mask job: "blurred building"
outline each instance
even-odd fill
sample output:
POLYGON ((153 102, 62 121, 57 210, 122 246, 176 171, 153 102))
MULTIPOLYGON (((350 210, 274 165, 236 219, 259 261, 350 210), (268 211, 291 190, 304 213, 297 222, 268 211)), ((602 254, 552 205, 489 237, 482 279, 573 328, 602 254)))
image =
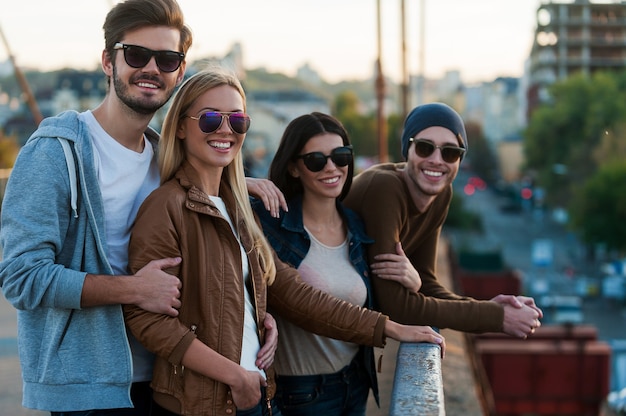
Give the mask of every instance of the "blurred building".
POLYGON ((519 78, 507 77, 500 77, 495 80, 484 85, 485 93, 485 98, 483 102, 484 112, 484 120, 483 133, 488 142, 494 144, 510 136, 518 133, 521 127, 520 120, 518 116, 520 107, 518 94, 519 84, 519 78))
POLYGON ((322 84, 322 79, 315 69, 308 63, 308 62, 298 68, 296 77, 312 85, 318 86, 322 84))
POLYGON ((246 172, 248 176, 266 178, 269 166, 277 148, 284 130, 290 121, 299 116, 316 111, 330 114, 330 107, 326 100, 308 91, 294 90, 286 90, 284 91, 249 91, 247 95, 247 112, 253 115, 250 129, 247 134, 243 149, 246 172))
POLYGON ((507 183, 519 182, 522 178, 522 169, 524 162, 523 146, 522 137, 519 135, 512 135, 506 137, 498 143, 496 150, 496 155, 498 159, 499 163, 501 179, 507 183))
POLYGON ((13 65, 9 58, 4 61, 0 61, 0 77, 10 76, 13 72, 13 65))
POLYGON ((589 0, 578 0, 567 2, 547 0, 541 3, 537 11, 537 23, 535 35, 530 55, 527 116, 541 103, 549 99, 547 87, 558 80, 562 80, 576 73, 590 74, 598 70, 623 70, 626 66, 626 1, 615 1, 593 2, 589 0))

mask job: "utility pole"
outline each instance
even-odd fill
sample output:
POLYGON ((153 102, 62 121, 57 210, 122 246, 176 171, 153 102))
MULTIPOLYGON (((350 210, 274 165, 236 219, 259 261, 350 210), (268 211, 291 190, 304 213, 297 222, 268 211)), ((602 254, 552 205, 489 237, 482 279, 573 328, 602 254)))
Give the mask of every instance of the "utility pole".
POLYGON ((408 73, 406 38, 406 19, 405 0, 400 0, 401 36, 401 66, 402 70, 401 89, 401 111, 402 109, 401 120, 405 119, 408 113, 409 99, 409 87, 410 79, 408 73))
POLYGON ((425 21, 426 23, 425 14, 425 7, 426 0, 420 0, 420 14, 419 37, 419 62, 417 94, 417 104, 424 104, 425 73, 425 21))
POLYGON ((10 60, 13 66, 15 76, 21 88, 37 127, 43 119, 43 118, 31 89, 26 78, 19 68, 11 51, 7 40, 0 26, 0 38, 1 36, 10 60))
POLYGON ((381 16, 381 0, 377 0, 377 51, 376 74, 376 82, 377 114, 377 128, 378 146, 379 162, 389 162, 387 144, 387 123, 385 117, 384 105, 385 95, 385 82, 382 67, 381 16))

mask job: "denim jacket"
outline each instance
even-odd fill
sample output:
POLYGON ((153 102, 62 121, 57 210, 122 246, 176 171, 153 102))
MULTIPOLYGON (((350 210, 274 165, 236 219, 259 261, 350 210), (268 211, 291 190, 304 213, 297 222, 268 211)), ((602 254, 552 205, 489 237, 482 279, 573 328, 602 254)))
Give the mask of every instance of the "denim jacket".
MULTIPOLYGON (((295 268, 299 267, 309 250, 311 243, 308 233, 304 228, 302 209, 302 196, 299 195, 288 201, 289 212, 281 211, 281 218, 273 218, 260 199, 252 198, 252 206, 259 219, 266 237, 280 259, 295 268)), ((367 298, 365 306, 370 309, 374 308, 367 258, 366 245, 375 241, 365 234, 365 228, 361 219, 351 210, 345 207, 338 200, 337 207, 340 214, 346 222, 349 233, 349 258, 355 269, 361 277, 367 289, 367 298)), ((371 389, 378 404, 379 399, 373 349, 372 347, 361 346, 364 366, 369 376, 371 389)))

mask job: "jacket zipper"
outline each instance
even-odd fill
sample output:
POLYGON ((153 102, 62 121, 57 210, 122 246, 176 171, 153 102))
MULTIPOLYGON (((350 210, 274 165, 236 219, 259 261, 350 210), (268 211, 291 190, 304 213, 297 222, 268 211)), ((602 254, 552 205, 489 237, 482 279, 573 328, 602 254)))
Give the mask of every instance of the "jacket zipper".
MULTIPOLYGON (((197 325, 193 324, 190 327, 191 332, 195 334, 197 329, 197 325)), ((174 374, 177 375, 178 373, 178 366, 176 365, 174 365, 174 374)), ((181 366, 181 375, 185 374, 184 373, 185 368, 182 364, 181 366)))

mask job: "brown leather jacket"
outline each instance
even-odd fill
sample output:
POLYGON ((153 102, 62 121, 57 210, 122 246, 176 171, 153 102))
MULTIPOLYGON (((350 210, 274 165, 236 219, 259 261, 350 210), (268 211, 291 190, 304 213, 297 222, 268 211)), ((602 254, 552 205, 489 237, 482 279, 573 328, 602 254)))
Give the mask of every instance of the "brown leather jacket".
MULTIPOLYGON (((166 271, 177 276, 182 280, 181 307, 177 318, 147 312, 131 305, 124 308, 127 325, 140 342, 157 355, 152 384, 157 402, 171 411, 185 415, 233 415, 236 410, 229 387, 223 384, 182 367, 181 360, 195 337, 219 353, 235 362, 240 362, 244 315, 244 286, 239 243, 233 234, 228 223, 206 195, 195 186, 198 173, 186 162, 173 178, 151 194, 140 208, 131 237, 129 252, 129 267, 133 274, 151 260, 179 256, 183 259, 179 266, 166 271)), ((334 298, 303 283, 296 271, 275 257, 277 269, 276 281, 268 287, 262 277, 262 272, 257 253, 243 224, 239 221, 240 240, 248 254, 250 275, 253 285, 257 322, 263 322, 268 304, 279 314, 312 332, 365 345, 384 347, 384 327, 387 317, 334 298)), ((238 217, 235 213, 232 192, 223 183, 220 193, 237 228, 238 217)), ((272 398, 275 389, 273 368, 267 371, 268 381, 268 396, 272 398)), ((262 324, 257 326, 262 345, 265 331, 262 324)))

